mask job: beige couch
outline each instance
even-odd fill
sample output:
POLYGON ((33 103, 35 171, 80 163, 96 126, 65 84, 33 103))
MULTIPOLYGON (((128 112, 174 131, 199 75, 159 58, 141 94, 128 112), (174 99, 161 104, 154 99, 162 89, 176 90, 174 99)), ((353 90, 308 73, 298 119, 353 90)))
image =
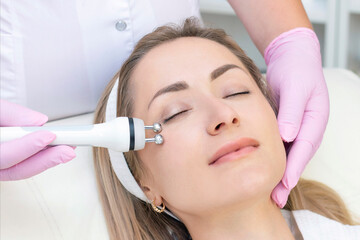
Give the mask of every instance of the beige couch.
MULTIPOLYGON (((109 239, 100 203, 98 198, 94 173, 91 147, 79 147, 76 149, 77 157, 73 161, 49 170, 35 177, 25 180, 13 182, 1 182, 1 192, 0 239, 9 240, 76 240, 109 239)), ((349 71, 338 69, 328 69, 324 70, 330 94, 330 117, 323 141, 317 153, 304 172, 303 177, 323 182, 335 189, 343 198, 354 214, 360 216, 360 85, 360 78, 349 71)), ((89 114, 48 123, 48 125, 62 125, 91 124, 93 114, 89 114)))

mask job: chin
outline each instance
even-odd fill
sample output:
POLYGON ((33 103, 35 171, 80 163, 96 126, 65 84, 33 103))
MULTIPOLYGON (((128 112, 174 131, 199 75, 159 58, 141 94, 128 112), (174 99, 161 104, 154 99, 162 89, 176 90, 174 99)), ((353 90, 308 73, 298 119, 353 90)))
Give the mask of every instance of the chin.
POLYGON ((245 170, 233 173, 228 175, 227 180, 222 186, 221 193, 222 191, 224 199, 228 198, 229 202, 242 202, 250 200, 252 201, 260 199, 265 197, 269 198, 274 187, 278 184, 279 180, 277 176, 274 176, 273 172, 271 173, 268 168, 265 167, 261 168, 257 167, 255 168, 247 168, 245 172, 245 170))

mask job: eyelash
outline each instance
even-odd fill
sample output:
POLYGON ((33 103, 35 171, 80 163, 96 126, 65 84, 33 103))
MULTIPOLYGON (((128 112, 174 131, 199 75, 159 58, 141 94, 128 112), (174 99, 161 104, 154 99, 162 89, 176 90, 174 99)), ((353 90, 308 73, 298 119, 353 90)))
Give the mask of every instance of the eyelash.
POLYGON ((227 98, 232 97, 238 95, 247 94, 251 93, 249 91, 246 91, 242 92, 237 92, 229 95, 224 98, 227 98))
POLYGON ((163 120, 164 125, 166 123, 177 116, 183 113, 188 111, 189 110, 185 110, 181 111, 163 120))
MULTIPOLYGON (((182 111, 181 111, 163 120, 163 124, 164 124, 171 120, 179 115, 188 111, 190 110, 184 110, 182 111)), ((242 92, 237 92, 229 95, 223 98, 227 98, 239 95, 247 94, 251 93, 249 91, 246 91, 242 92)))

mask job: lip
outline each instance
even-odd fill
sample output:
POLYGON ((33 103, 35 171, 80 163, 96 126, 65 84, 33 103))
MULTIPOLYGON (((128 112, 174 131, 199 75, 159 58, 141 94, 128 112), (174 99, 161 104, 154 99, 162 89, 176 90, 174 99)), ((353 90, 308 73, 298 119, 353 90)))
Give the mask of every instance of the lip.
POLYGON ((228 142, 218 149, 210 160, 209 165, 219 164, 225 162, 240 158, 256 150, 259 145, 258 141, 254 139, 246 137, 243 137, 236 140, 228 142))

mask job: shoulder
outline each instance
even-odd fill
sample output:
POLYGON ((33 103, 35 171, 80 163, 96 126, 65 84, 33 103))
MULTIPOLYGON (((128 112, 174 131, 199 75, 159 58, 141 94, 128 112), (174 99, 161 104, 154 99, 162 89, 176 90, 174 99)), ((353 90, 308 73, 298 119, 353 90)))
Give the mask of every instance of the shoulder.
POLYGON ((353 226, 349 225, 346 225, 313 212, 306 210, 296 210, 291 212, 302 235, 304 239, 320 239, 318 240, 325 239, 329 240, 334 239, 344 239, 355 240, 360 239, 360 225, 353 226))

